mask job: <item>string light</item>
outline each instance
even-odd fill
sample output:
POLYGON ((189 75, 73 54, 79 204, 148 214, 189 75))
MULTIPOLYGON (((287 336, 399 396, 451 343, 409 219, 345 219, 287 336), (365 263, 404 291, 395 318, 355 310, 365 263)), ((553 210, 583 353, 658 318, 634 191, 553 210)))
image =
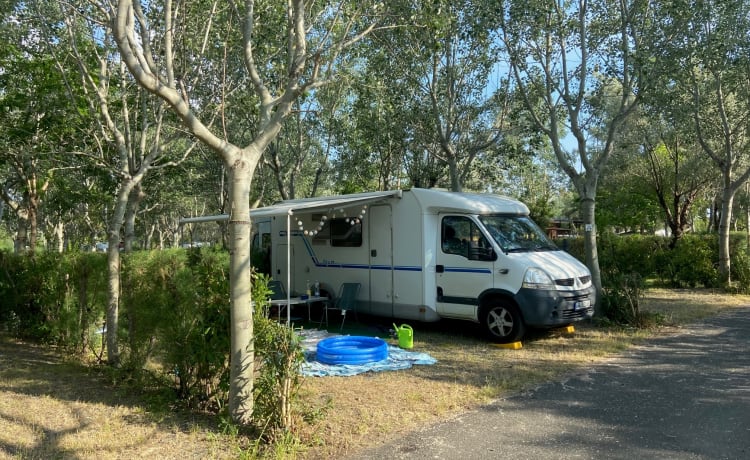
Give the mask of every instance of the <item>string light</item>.
POLYGON ((306 236, 315 236, 322 231, 326 223, 330 219, 335 219, 338 212, 344 220, 352 226, 361 223, 367 211, 367 205, 363 205, 357 217, 348 217, 346 214, 344 209, 335 209, 330 212, 330 218, 328 214, 324 214, 314 228, 310 229, 305 229, 305 225, 301 219, 297 221, 297 225, 300 232, 301 232, 306 236))

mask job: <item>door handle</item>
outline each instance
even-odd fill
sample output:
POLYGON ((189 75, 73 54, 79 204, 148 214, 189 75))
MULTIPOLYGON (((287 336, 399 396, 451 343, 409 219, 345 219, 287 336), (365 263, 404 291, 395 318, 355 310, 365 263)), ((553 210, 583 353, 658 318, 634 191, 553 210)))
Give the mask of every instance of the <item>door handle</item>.
POLYGON ((508 274, 509 273, 509 269, 507 268, 500 268, 499 270, 498 268, 498 273, 504 275, 508 274))

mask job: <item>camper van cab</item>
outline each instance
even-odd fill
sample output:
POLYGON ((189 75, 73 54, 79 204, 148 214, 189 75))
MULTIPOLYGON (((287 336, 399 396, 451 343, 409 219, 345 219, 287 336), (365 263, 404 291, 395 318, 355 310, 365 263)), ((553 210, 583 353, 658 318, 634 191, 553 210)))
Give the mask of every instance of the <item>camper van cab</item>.
POLYGON ((595 304, 595 293, 589 270, 575 258, 556 247, 529 217, 529 210, 523 203, 498 195, 462 193, 413 188, 413 189, 286 201, 251 211, 257 241, 265 241, 270 250, 269 264, 272 277, 299 294, 305 292, 308 283, 318 282, 324 291, 335 296, 342 282, 361 283, 356 312, 408 320, 429 321, 450 318, 479 322, 491 340, 501 343, 521 340, 527 328, 545 328, 565 326, 592 316, 595 304))

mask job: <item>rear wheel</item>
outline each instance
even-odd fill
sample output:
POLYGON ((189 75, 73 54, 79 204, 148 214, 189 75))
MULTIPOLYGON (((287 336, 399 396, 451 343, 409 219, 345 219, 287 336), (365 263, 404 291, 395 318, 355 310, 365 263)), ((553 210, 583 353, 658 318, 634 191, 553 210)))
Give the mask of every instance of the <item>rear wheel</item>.
POLYGON ((525 326, 520 312, 516 306, 506 301, 496 301, 483 309, 481 321, 483 327, 490 340, 499 343, 509 343, 521 340, 525 332, 525 326))

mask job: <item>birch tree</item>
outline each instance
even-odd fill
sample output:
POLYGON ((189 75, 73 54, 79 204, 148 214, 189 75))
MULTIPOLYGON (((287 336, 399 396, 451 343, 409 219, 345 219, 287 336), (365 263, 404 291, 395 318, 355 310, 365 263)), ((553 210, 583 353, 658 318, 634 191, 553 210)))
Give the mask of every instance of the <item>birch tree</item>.
MULTIPOLYGON (((138 84, 163 100, 180 119, 190 134, 214 151, 222 160, 230 176, 230 310, 231 326, 229 411, 236 423, 247 424, 252 421, 254 356, 253 323, 251 300, 250 233, 250 196, 253 174, 266 148, 278 135, 295 102, 304 94, 313 92, 335 76, 336 66, 344 51, 372 30, 381 5, 370 1, 312 2, 290 0, 285 3, 270 1, 229 1, 230 10, 218 11, 225 4, 218 1, 196 4, 171 1, 143 2, 136 0, 120 0, 115 6, 113 26, 114 36, 124 62, 138 84), (203 82, 210 80, 205 72, 221 73, 229 70, 241 71, 237 78, 243 85, 227 89, 248 94, 248 100, 257 103, 258 117, 249 140, 235 137, 231 132, 211 129, 206 111, 192 97, 203 82), (154 33, 155 26, 170 31, 181 20, 184 8, 201 8, 206 24, 221 16, 226 34, 205 33, 206 45, 218 43, 227 52, 224 61, 206 61, 203 55, 189 55, 179 45, 191 37, 176 40, 170 33, 154 33), (161 20, 149 22, 145 13, 149 10, 161 12, 161 20), (242 62, 242 69, 227 66, 233 62, 242 62), (153 37, 164 37, 160 46, 153 42, 153 37), (231 24, 239 24, 239 29, 230 28, 231 24), (192 76, 189 86, 185 76, 192 76)), ((224 92, 215 102, 223 113, 229 113, 224 92)))
POLYGON ((639 0, 530 0, 502 0, 499 22, 515 85, 525 101, 525 106, 535 126, 549 138, 559 165, 571 179, 580 199, 580 212, 584 227, 584 244, 587 264, 597 291, 601 292, 601 279, 596 240, 597 232, 595 218, 597 188, 602 169, 612 154, 618 128, 638 104, 640 97, 639 86, 645 83, 641 76, 641 28, 649 27, 648 2, 639 0), (568 145, 566 136, 572 137, 574 147, 568 145))
POLYGON ((679 96, 668 102, 670 110, 693 128, 698 144, 721 174, 721 192, 719 224, 719 270, 724 281, 731 282, 730 241, 735 196, 750 178, 750 55, 750 3, 746 0, 696 2, 682 1, 659 4, 660 34, 655 40, 653 48, 661 66, 659 73, 660 81, 674 90, 679 96))
MULTIPOLYGON (((410 166, 430 166, 431 161, 422 156, 426 152, 447 169, 450 189, 460 192, 473 170, 474 163, 482 160, 502 138, 508 107, 497 103, 496 92, 500 94, 506 89, 492 79, 497 49, 495 32, 490 21, 497 3, 483 0, 439 1, 406 1, 389 3, 392 8, 399 8, 415 22, 414 27, 390 29, 372 37, 372 45, 369 51, 375 72, 380 72, 386 91, 383 96, 389 98, 405 95, 405 100, 394 99, 395 105, 403 105, 401 118, 408 121, 411 154, 416 157, 410 166)), ((373 111, 383 111, 390 117, 388 104, 374 106, 373 111)))
MULTIPOLYGON (((106 317, 107 360, 110 365, 117 366, 121 365, 121 353, 118 339, 120 306, 120 249, 130 249, 131 241, 125 241, 124 237, 134 238, 131 231, 139 203, 145 195, 142 186, 144 178, 155 169, 175 164, 180 161, 169 155, 169 146, 182 136, 174 131, 165 103, 144 90, 134 87, 123 61, 116 52, 116 48, 106 25, 113 21, 113 10, 105 3, 93 0, 79 4, 67 3, 61 4, 64 14, 65 33, 71 46, 70 53, 77 65, 77 72, 92 114, 96 114, 94 128, 88 133, 94 140, 92 150, 76 152, 97 167, 114 177, 116 185, 106 224, 107 242, 108 299, 106 317)), ((181 152, 183 158, 192 149, 188 145, 181 152)))

